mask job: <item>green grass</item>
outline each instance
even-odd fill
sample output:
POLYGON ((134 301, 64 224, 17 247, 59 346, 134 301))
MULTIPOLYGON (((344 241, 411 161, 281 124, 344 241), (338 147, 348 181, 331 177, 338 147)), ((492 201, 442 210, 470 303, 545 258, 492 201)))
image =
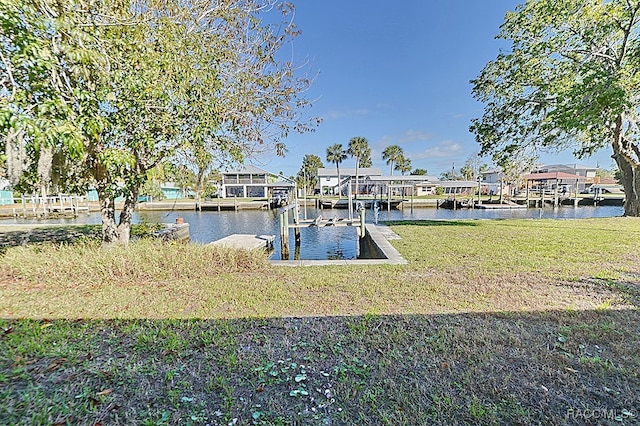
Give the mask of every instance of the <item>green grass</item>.
POLYGON ((64 318, 220 318, 380 314, 415 314, 563 309, 601 308, 637 300, 633 284, 640 255, 636 247, 640 236, 640 220, 628 218, 584 220, 423 221, 392 224, 393 228, 403 239, 392 242, 410 263, 405 266, 392 266, 304 268, 271 268, 264 255, 200 245, 161 244, 144 240, 130 246, 105 249, 93 240, 84 239, 75 244, 36 244, 7 248, 0 262, 0 315, 7 317, 64 318))
POLYGON ((613 218, 567 221, 539 220, 398 222, 390 225, 403 239, 392 242, 410 264, 363 267, 273 268, 265 255, 198 245, 165 244, 144 239, 130 246, 105 248, 86 236, 71 244, 63 242, 6 247, 0 264, 0 424, 265 424, 584 424, 584 419, 567 417, 570 410, 613 410, 621 417, 610 424, 635 424, 640 406, 640 274, 639 263, 640 219, 613 218))

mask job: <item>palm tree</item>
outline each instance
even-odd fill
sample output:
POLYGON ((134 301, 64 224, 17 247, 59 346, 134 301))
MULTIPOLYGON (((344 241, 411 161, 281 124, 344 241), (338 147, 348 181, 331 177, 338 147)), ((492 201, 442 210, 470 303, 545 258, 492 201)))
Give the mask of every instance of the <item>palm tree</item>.
POLYGON ((400 146, 396 145, 393 145, 386 147, 382 154, 383 161, 385 159, 387 164, 390 164, 391 170, 390 174, 393 175, 394 165, 397 161, 403 154, 403 150, 400 146))
POLYGON ((370 158, 370 150, 367 139, 363 137, 354 137, 349 141, 349 146, 347 151, 351 156, 356 158, 356 179, 355 196, 357 199, 358 192, 359 172, 360 162, 365 159, 370 158))
MULTIPOLYGON (((399 170, 404 177, 405 172, 410 172, 411 170, 411 159, 407 158, 402 154, 397 158, 395 168, 395 170, 399 170)), ((405 194, 405 190, 404 183, 403 181, 402 192, 402 193, 403 198, 405 194)))
POLYGON ((343 148, 342 144, 335 144, 328 147, 326 152, 328 153, 326 158, 327 162, 332 162, 336 164, 338 179, 338 193, 339 199, 341 195, 340 180, 340 172, 339 165, 343 160, 347 158, 347 153, 343 148))
POLYGON ((411 170, 411 160, 408 158, 404 157, 404 155, 400 155, 400 156, 396 161, 395 170, 401 171, 401 172, 403 176, 406 172, 410 172, 411 170))

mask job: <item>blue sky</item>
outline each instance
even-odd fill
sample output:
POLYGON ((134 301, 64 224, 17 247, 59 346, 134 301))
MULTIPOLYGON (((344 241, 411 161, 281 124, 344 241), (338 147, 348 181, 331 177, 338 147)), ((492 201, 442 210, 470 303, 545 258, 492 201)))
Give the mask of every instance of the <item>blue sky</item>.
MULTIPOLYGON (((346 147, 353 136, 365 136, 372 149, 373 164, 388 173, 389 169, 381 157, 382 150, 388 145, 399 144, 412 162, 413 168, 424 168, 432 175, 439 175, 455 166, 458 170, 479 148, 468 128, 471 118, 482 116, 482 105, 472 98, 470 80, 476 77, 487 62, 495 57, 504 42, 495 39, 506 12, 515 8, 519 1, 507 0, 404 0, 400 2, 375 2, 360 0, 296 0, 296 22, 302 33, 295 41, 293 53, 300 63, 307 57, 312 63, 311 71, 319 74, 307 96, 315 101, 308 114, 324 119, 315 132, 301 135, 292 134, 286 140, 289 151, 285 158, 268 155, 249 162, 270 171, 296 175, 305 154, 317 154, 326 163, 326 148, 333 143, 341 143, 346 147)), ((612 164, 609 151, 602 150, 590 158, 577 160, 568 152, 543 155, 540 160, 545 163, 578 163, 609 168, 612 164)), ((354 167, 354 159, 349 158, 343 162, 343 167, 354 167)))

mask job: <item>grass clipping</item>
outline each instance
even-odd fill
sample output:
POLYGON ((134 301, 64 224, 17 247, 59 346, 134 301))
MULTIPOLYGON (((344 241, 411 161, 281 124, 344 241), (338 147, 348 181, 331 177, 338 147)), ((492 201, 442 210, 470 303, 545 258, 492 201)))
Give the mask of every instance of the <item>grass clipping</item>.
POLYGON ((87 239, 73 244, 41 244, 18 247, 8 249, 3 257, 2 268, 6 275, 34 282, 41 280, 45 276, 60 283, 93 283, 114 282, 138 284, 172 280, 186 280, 226 273, 256 272, 268 268, 269 262, 265 252, 258 250, 250 251, 210 245, 167 243, 150 239, 142 239, 125 246, 103 246, 99 241, 87 239))

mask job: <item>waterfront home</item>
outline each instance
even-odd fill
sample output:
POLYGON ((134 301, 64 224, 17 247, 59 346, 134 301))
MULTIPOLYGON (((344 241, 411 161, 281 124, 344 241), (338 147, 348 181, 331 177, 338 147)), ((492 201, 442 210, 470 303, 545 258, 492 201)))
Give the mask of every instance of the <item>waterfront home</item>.
POLYGON ((574 195, 582 191, 585 187, 584 183, 587 178, 583 176, 557 171, 551 172, 543 172, 533 173, 523 176, 527 183, 527 188, 539 193, 569 194, 573 193, 574 195))
POLYGON ((388 194, 389 189, 392 195, 408 196, 413 195, 417 196, 422 195, 430 195, 436 193, 436 188, 440 185, 441 181, 435 176, 421 175, 388 175, 384 176, 376 176, 368 178, 366 182, 375 194, 388 194))
POLYGON ((542 165, 532 169, 531 172, 532 174, 537 173, 549 173, 558 172, 570 174, 580 176, 584 178, 583 181, 587 181, 588 179, 592 179, 596 177, 596 172, 597 168, 583 165, 575 164, 555 164, 551 165, 542 165))
MULTIPOLYGON (((337 195, 340 187, 342 194, 346 195, 348 191, 348 183, 352 181, 352 190, 354 194, 356 193, 355 182, 356 172, 356 168, 340 168, 340 177, 337 173, 337 169, 335 167, 331 168, 318 168, 318 189, 322 195, 337 195)), ((368 178, 383 176, 380 168, 358 168, 358 177, 359 183, 357 191, 360 193, 365 193, 369 192, 365 183, 368 178)))
POLYGON ((550 190, 555 190, 555 185, 557 185, 562 189, 569 188, 573 191, 581 192, 587 189, 596 182, 596 172, 597 168, 578 164, 554 164, 552 165, 542 165, 531 170, 531 175, 540 174, 545 174, 550 177, 554 173, 564 174, 564 182, 554 182, 553 178, 542 180, 546 182, 545 189, 550 190))
POLYGON ((280 174, 276 174, 259 168, 252 165, 244 165, 237 169, 227 171, 222 173, 222 179, 220 195, 222 198, 231 197, 256 198, 269 197, 272 191, 293 191, 295 187, 294 181, 280 174))

